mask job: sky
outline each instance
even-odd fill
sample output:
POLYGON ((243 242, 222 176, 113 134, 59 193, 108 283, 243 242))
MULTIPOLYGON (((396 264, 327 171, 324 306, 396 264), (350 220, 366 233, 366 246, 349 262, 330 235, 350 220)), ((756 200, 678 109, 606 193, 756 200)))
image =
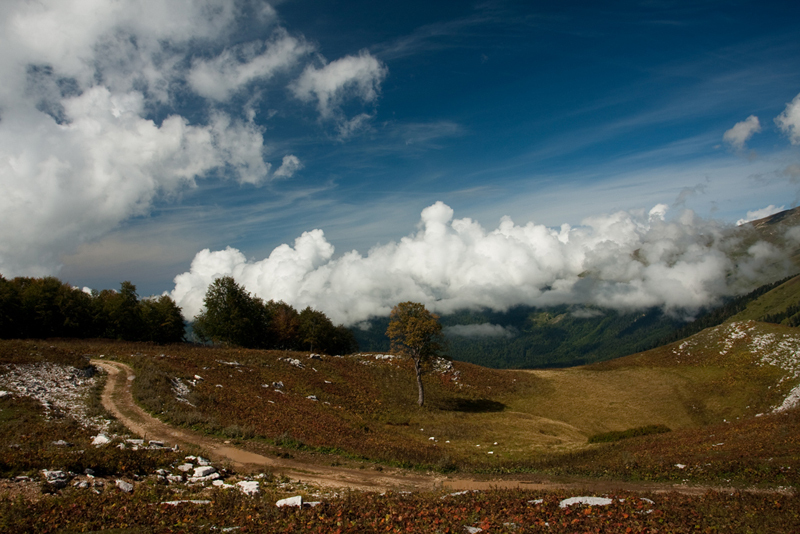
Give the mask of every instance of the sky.
POLYGON ((6 277, 54 275, 78 287, 113 288, 130 279, 142 295, 169 293, 190 317, 200 311, 206 287, 217 276, 232 275, 258 297, 322 309, 337 322, 352 324, 386 313, 400 300, 417 300, 442 313, 464 307, 567 304, 634 309, 657 305, 672 313, 690 313, 789 268, 781 252, 762 243, 734 261, 728 256, 742 238, 736 224, 799 205, 800 196, 800 5, 778 1, 466 2, 414 2, 206 0, 6 0, 0 4, 0 274, 6 277))

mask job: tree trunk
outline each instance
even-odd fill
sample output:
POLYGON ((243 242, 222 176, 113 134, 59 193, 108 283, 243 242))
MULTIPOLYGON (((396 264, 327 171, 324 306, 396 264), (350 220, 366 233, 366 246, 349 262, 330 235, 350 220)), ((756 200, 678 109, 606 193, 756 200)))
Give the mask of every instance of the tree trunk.
POLYGON ((418 388, 418 404, 421 408, 424 403, 424 391, 422 379, 422 370, 421 363, 420 359, 414 359, 416 377, 418 388))

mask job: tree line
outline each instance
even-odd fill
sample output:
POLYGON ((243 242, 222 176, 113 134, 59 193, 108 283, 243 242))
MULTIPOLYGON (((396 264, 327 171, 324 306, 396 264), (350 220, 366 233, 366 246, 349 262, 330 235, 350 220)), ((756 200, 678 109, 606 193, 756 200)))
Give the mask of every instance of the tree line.
POLYGON ((180 307, 168 296, 141 298, 136 294, 136 286, 128 281, 122 283, 119 291, 109 290, 87 292, 63 282, 54 277, 35 278, 19 277, 7 280, 0 274, 0 338, 45 338, 58 337, 81 338, 95 338, 99 337, 132 341, 149 341, 163 344, 184 341, 185 326, 180 307))
POLYGON ((230 276, 217 278, 209 287, 204 298, 205 308, 193 323, 193 332, 201 341, 253 348, 280 350, 305 350, 330 354, 348 354, 358 350, 358 345, 352 332, 343 325, 335 326, 325 314, 308 307, 299 312, 290 305, 280 301, 271 300, 267 302, 249 293, 230 276))

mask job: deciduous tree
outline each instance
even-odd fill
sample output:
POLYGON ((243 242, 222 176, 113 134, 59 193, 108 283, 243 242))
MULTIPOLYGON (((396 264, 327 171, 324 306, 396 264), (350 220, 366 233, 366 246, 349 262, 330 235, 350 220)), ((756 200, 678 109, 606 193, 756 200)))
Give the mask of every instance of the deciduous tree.
POLYGON ((260 298, 252 296, 231 277, 227 276, 216 279, 209 287, 204 300, 205 309, 196 319, 193 330, 201 340, 226 343, 250 348, 263 347, 267 332, 268 324, 267 311, 260 298))
POLYGON ((393 308, 390 315, 390 321, 386 334, 391 341, 392 350, 413 359, 418 389, 418 406, 424 406, 424 389, 422 379, 422 375, 425 364, 442 352, 443 348, 442 327, 438 320, 438 316, 429 312, 423 304, 412 302, 403 302, 393 308))

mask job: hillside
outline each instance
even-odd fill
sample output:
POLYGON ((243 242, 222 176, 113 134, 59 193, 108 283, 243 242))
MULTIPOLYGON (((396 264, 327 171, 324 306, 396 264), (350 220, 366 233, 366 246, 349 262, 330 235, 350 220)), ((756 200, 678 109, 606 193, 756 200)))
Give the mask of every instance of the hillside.
MULTIPOLYGON (((710 329, 682 342, 592 366, 558 370, 498 371, 460 362, 439 361, 425 378, 428 402, 423 409, 417 408, 413 374, 409 362, 386 355, 360 354, 346 357, 177 345, 163 347, 94 341, 53 341, 49 350, 61 354, 80 354, 126 362, 135 367, 134 393, 141 405, 167 422, 234 439, 258 453, 308 455, 314 461, 328 461, 322 453, 337 453, 346 461, 359 458, 396 465, 499 471, 509 470, 564 469, 563 454, 586 454, 590 435, 660 424, 674 431, 654 438, 668 452, 677 436, 693 436, 706 425, 767 423, 800 381, 800 333, 791 327, 744 321, 710 329)), ((28 351, 33 342, 3 342, 3 350, 28 351)), ((787 456, 775 450, 781 438, 765 446, 770 455, 787 456)))
POLYGON ((179 345, 163 346, 96 340, 0 341, 0 530, 18 532, 96 531, 108 528, 129 532, 132 524, 158 532, 224 528, 287 531, 331 531, 347 520, 347 532, 429 530, 443 526, 458 533, 476 525, 488 531, 507 531, 511 525, 568 533, 579 527, 593 531, 696 531, 754 532, 766 526, 777 531, 795 531, 799 521, 794 490, 800 482, 800 409, 794 407, 800 387, 800 332, 787 326, 746 321, 727 323, 658 349, 584 367, 528 371, 488 369, 461 362, 439 361, 425 378, 429 401, 423 409, 416 406, 413 373, 408 363, 384 354, 359 354, 348 357, 179 345), (200 464, 204 450, 140 447, 96 405, 101 378, 82 379, 88 358, 133 364, 136 376, 123 375, 118 384, 130 384, 140 404, 168 423, 200 431, 224 448, 234 447, 299 464, 306 480, 320 469, 369 472, 374 479, 393 480, 398 466, 415 468, 411 477, 443 481, 446 487, 473 490, 401 493, 332 492, 274 472, 238 473, 229 464, 200 464), (306 500, 323 501, 314 508, 276 508, 276 500, 299 495, 306 500), (38 479, 67 471, 74 480, 62 490, 38 479), (104 429, 118 446, 94 446, 95 424, 104 429), (73 386, 87 390, 88 410, 83 412, 73 386), (612 433, 612 443, 589 444, 589 437, 612 433), (220 480, 191 482, 210 469, 220 480), (586 493, 603 497, 583 506, 586 493), (235 488, 257 488, 251 495, 235 488))

